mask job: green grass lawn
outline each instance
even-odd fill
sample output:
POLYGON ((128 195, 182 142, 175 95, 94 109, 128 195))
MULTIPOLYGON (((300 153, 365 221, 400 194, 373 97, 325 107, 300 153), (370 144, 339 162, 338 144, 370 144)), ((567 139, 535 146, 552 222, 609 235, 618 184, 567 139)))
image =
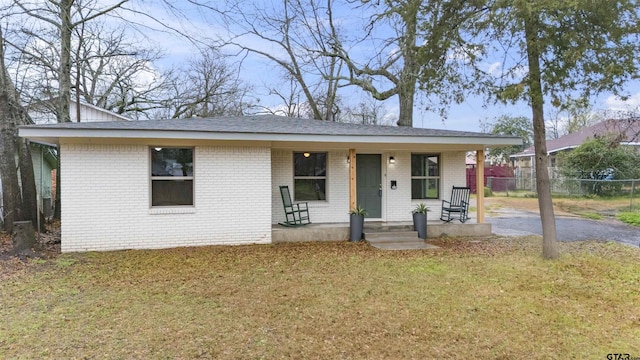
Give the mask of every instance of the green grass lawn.
POLYGON ((617 244, 589 242, 560 244, 562 256, 558 261, 542 261, 539 236, 514 239, 498 238, 476 241, 465 239, 447 239, 431 242, 443 247, 433 251, 380 251, 363 244, 339 243, 287 244, 263 246, 209 247, 148 251, 126 251, 61 255, 56 259, 22 265, 14 261, 0 261, 0 358, 395 358, 500 358, 504 359, 605 358, 608 353, 627 353, 640 357, 640 249, 617 244))
POLYGON ((634 226, 640 226, 640 212, 623 212, 617 215, 618 219, 624 222, 634 226))

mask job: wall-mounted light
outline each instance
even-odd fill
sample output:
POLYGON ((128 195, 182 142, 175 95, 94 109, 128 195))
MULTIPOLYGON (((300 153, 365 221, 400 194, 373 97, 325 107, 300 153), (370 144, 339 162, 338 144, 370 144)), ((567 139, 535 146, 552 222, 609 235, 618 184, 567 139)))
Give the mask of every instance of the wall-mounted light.
POLYGON ((395 164, 395 159, 392 155, 390 158, 389 156, 389 163, 391 164, 395 164))
POLYGON ((347 156, 346 159, 346 161, 349 165, 350 163, 350 156, 347 156))
POLYGON ((156 147, 154 148, 156 152, 157 150, 158 152, 162 150, 162 148, 160 147, 156 147))
POLYGON ((309 152, 305 152, 304 151, 303 156, 306 158, 310 157, 310 153, 309 152))

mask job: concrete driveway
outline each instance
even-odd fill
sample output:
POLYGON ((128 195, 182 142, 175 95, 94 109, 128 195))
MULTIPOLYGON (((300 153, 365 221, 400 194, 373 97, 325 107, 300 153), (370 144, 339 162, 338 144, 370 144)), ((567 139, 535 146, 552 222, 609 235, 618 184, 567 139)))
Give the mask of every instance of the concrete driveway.
MULTIPOLYGON (((575 217, 570 217, 556 216, 557 238, 561 241, 597 240, 614 241, 640 247, 640 228, 631 226, 616 220, 611 219, 601 220, 592 220, 575 217)), ((511 209, 502 209, 499 211, 494 211, 492 215, 486 217, 486 221, 492 224, 492 232, 498 235, 511 236, 542 235, 542 229, 539 214, 530 212, 511 209)))

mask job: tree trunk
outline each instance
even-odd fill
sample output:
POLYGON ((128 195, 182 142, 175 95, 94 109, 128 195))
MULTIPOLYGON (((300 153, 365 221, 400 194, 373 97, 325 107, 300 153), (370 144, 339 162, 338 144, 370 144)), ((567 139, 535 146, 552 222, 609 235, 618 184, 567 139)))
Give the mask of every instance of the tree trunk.
POLYGON ((19 221, 14 224, 12 234, 12 254, 31 254, 31 250, 34 246, 36 242, 36 238, 34 228, 30 221, 19 221))
POLYGON ((37 194, 34 171, 30 148, 27 140, 18 138, 16 141, 17 145, 19 163, 23 205, 24 219, 32 221, 34 228, 38 228, 38 219, 39 213, 38 209, 37 194))
POLYGON ((71 10, 73 4, 73 0, 61 0, 59 4, 60 16, 60 46, 61 44, 60 52, 59 81, 59 101, 56 102, 56 115, 59 123, 70 122, 70 114, 69 107, 71 96, 70 92, 71 86, 71 37, 72 33, 71 10))
POLYGON ((334 111, 334 106, 336 101, 337 93, 337 82, 334 78, 340 75, 340 66, 337 58, 331 58, 330 60, 331 62, 329 68, 330 80, 327 81, 327 85, 325 107, 325 111, 324 120, 331 121, 336 121, 337 114, 334 111))
MULTIPOLYGON (((60 47, 59 86, 59 98, 56 104, 56 114, 58 123, 70 122, 71 78, 71 68, 72 64, 71 57, 71 39, 73 27, 72 25, 71 10, 74 0, 62 0, 59 2, 60 18, 60 47)), ((61 205, 60 196, 61 192, 60 173, 60 160, 58 160, 58 167, 56 173, 56 198, 53 217, 60 220, 61 214, 61 205)), ((58 145, 58 159, 60 159, 59 147, 58 145)), ((77 104, 78 109, 80 104, 77 104)))
POLYGON ((400 84, 398 89, 399 105, 399 118, 397 124, 399 126, 413 127, 413 111, 415 88, 416 80, 413 76, 413 82, 408 78, 406 82, 404 81, 400 84))
POLYGON ((543 111, 543 95, 541 81, 540 56, 537 42, 538 14, 524 14, 524 20, 529 73, 528 78, 534 130, 535 163, 537 192, 543 233, 543 258, 548 259, 558 258, 558 253, 556 241, 556 226, 549 179, 545 127, 543 111))
POLYGON ((10 232, 14 221, 29 220, 37 225, 38 215, 37 199, 32 161, 28 145, 25 141, 19 138, 17 132, 17 126, 29 123, 27 113, 21 105, 19 96, 6 68, 4 60, 3 34, 0 32, 0 155, 0 173, 2 178, 5 218, 4 228, 10 232), (19 167, 15 166, 17 157, 19 167), (21 168, 18 176, 18 168, 21 168))
POLYGON ((417 33, 418 12, 421 5, 422 1, 418 0, 412 0, 407 3, 404 11, 401 15, 406 26, 404 35, 400 38, 400 48, 403 54, 403 59, 404 63, 399 78, 399 83, 395 84, 397 88, 397 94, 399 98, 399 117, 397 125, 411 127, 413 126, 413 109, 416 84, 420 66, 417 61, 417 49, 416 45, 417 33))
POLYGON ((17 169, 15 160, 16 158, 15 135, 16 130, 11 120, 11 114, 6 96, 6 92, 0 89, 2 93, 0 96, 0 174, 2 182, 4 221, 4 230, 11 234, 13 227, 13 222, 23 220, 22 211, 22 199, 18 179, 17 169))

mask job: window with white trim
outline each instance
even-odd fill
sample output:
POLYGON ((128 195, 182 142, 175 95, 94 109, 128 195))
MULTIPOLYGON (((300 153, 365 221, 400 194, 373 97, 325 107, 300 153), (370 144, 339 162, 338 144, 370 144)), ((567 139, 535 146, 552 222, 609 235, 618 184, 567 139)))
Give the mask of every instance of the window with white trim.
POLYGON ((294 200, 299 201, 326 200, 326 195, 327 153, 323 152, 293 152, 294 164, 294 200))
POLYGON ((193 148, 159 147, 150 147, 151 185, 151 189, 150 194, 152 207, 171 206, 193 206, 194 202, 194 175, 193 148))
POLYGON ((412 199, 438 199, 439 197, 440 180, 439 161, 439 155, 435 154, 411 154, 411 181, 412 199))

